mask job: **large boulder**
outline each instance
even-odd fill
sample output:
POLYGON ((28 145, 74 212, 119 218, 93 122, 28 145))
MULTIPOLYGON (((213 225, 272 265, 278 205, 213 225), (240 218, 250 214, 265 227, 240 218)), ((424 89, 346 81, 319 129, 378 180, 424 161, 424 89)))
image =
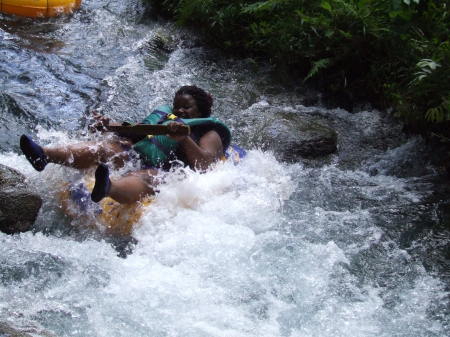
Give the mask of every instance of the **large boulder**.
POLYGON ((36 194, 32 192, 26 183, 23 175, 15 170, 6 166, 0 164, 0 231, 9 234, 28 231, 33 224, 36 218, 42 203, 42 199, 36 194))
POLYGON ((265 128, 261 130, 261 134, 264 145, 264 149, 273 151, 279 159, 289 162, 296 162, 302 157, 310 158, 327 155, 336 151, 337 147, 337 135, 335 131, 329 127, 315 120, 310 116, 300 114, 292 112, 279 112, 267 123, 265 128))

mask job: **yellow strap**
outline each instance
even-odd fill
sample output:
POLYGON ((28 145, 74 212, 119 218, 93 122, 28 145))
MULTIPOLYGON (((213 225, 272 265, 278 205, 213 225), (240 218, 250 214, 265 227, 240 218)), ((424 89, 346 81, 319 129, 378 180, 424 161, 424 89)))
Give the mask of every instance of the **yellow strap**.
MULTIPOLYGON (((174 120, 178 118, 176 115, 172 114, 168 114, 166 118, 172 120, 174 120)), ((148 137, 149 139, 155 136, 151 135, 147 135, 147 139, 148 137)))

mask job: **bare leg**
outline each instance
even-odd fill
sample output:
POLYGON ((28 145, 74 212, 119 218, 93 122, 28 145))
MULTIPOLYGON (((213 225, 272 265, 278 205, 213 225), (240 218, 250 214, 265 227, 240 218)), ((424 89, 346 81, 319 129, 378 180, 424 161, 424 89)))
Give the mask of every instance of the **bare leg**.
POLYGON ((147 170, 142 170, 133 172, 117 179, 111 179, 111 185, 109 191, 108 196, 120 203, 127 204, 136 202, 146 196, 155 194, 155 188, 161 181, 155 177, 159 171, 152 169, 147 170))
POLYGON ((124 166, 125 162, 128 158, 128 156, 125 150, 127 146, 131 146, 131 142, 124 140, 108 140, 101 142, 83 142, 66 146, 52 147, 47 147, 43 148, 44 152, 47 157, 48 162, 60 164, 79 169, 85 169, 94 166, 101 162, 106 162, 112 159, 114 165, 118 167, 124 166))

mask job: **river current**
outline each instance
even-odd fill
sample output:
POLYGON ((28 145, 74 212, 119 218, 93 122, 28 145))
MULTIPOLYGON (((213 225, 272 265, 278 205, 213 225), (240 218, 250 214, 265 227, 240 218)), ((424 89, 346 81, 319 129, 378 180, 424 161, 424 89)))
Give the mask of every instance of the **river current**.
POLYGON ((260 67, 250 60, 235 60, 205 47, 193 33, 147 18, 141 1, 85 0, 80 10, 72 16, 47 20, 19 19, 0 15, 0 163, 22 171, 32 188, 43 197, 44 204, 32 231, 18 235, 0 234, 0 322, 22 331, 31 331, 38 336, 212 336, 417 337, 450 335, 448 291, 448 230, 441 223, 441 209, 445 199, 439 193, 439 170, 430 164, 429 150, 420 138, 408 138, 400 132, 402 127, 385 114, 365 106, 352 114, 346 110, 325 108, 321 103, 306 107, 304 89, 286 89, 273 78, 270 67, 260 67), (172 173, 135 228, 132 240, 115 240, 64 217, 56 197, 66 182, 77 177, 77 171, 50 164, 43 173, 35 172, 17 148, 21 133, 30 134, 44 144, 63 144, 91 137, 86 131, 90 110, 96 109, 116 120, 139 120, 159 104, 170 102, 178 86, 194 83, 214 94, 214 114, 232 127, 234 142, 248 149, 248 155, 238 166, 225 162, 204 175, 184 169, 172 173), (275 111, 287 111, 314 116, 338 132, 338 152, 319 160, 305 159, 293 164, 278 162, 276 153, 263 152, 257 131, 275 111))

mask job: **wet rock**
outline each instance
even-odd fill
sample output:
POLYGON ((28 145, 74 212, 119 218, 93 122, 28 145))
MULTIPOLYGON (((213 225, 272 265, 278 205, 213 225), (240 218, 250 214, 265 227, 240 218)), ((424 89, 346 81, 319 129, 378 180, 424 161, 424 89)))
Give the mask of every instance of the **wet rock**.
POLYGON ((144 62, 147 68, 153 71, 163 69, 167 62, 169 58, 169 54, 175 49, 174 41, 171 36, 162 31, 160 32, 156 32, 153 37, 149 39, 146 43, 142 44, 140 50, 143 54, 144 58, 144 62))
POLYGON ((54 334, 47 331, 43 331, 42 329, 31 328, 26 328, 20 329, 13 327, 7 323, 5 322, 0 322, 0 336, 5 337, 57 337, 54 334))
MULTIPOLYGON (((7 122, 0 123, 0 151, 10 151, 18 147, 18 141, 17 141, 21 134, 30 132, 25 125, 35 125, 37 122, 34 117, 30 114, 17 97, 13 94, 8 94, 0 92, 0 119, 7 122)), ((27 78, 24 74, 20 79, 20 81, 27 81, 27 78)))
POLYGON ((25 182, 25 178, 22 174, 11 168, 0 164, 0 231, 9 234, 24 232, 30 229, 34 222, 42 204, 42 199, 37 195, 31 191, 25 182))
POLYGON ((13 328, 7 324, 2 322, 0 322, 0 334, 1 336, 10 337, 32 337, 30 334, 17 330, 14 328, 13 328))
POLYGON ((158 49, 165 52, 170 53, 174 51, 176 47, 176 45, 173 36, 168 33, 170 32, 166 32, 161 30, 157 31, 151 40, 150 43, 153 47, 153 49, 158 49))
POLYGON ((333 129, 316 121, 311 116, 300 115, 296 113, 281 112, 276 114, 276 118, 272 119, 262 131, 262 135, 264 140, 264 149, 273 151, 278 158, 284 161, 291 162, 297 161, 302 157, 317 157, 327 155, 336 151, 337 147, 337 134, 333 129))
POLYGON ((302 93, 302 104, 305 106, 314 106, 318 105, 320 101, 320 97, 321 97, 319 93, 311 90, 309 90, 302 93))

